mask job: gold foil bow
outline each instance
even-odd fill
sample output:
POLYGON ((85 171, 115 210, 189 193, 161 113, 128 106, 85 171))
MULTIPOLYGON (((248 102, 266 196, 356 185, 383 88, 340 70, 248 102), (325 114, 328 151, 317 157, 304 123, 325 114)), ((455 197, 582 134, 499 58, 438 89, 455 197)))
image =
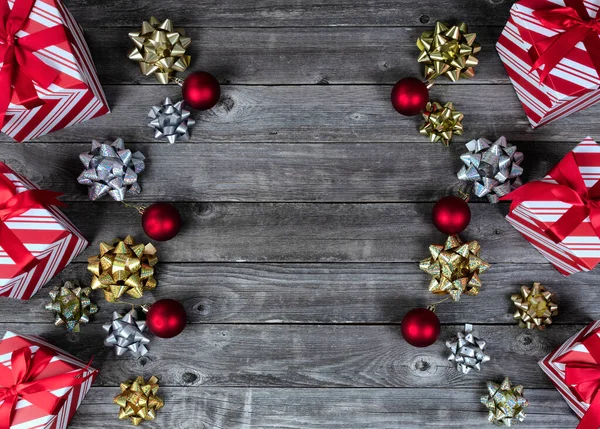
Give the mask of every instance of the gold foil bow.
POLYGON ((512 386, 508 377, 499 385, 492 381, 487 382, 488 395, 481 397, 481 403, 485 405, 489 411, 488 421, 498 426, 505 426, 509 427, 525 419, 524 409, 529 406, 529 402, 522 396, 523 392, 523 385, 512 386))
POLYGON ((92 289, 103 289, 107 302, 114 302, 126 293, 134 298, 142 297, 144 291, 153 289, 158 285, 154 275, 154 266, 158 261, 156 254, 156 248, 151 244, 136 244, 133 236, 128 236, 123 240, 116 238, 110 243, 100 242, 100 255, 88 258, 88 270, 94 275, 91 284, 92 289))
POLYGON ((518 321, 520 328, 544 330, 546 326, 552 324, 552 317, 558 315, 558 306, 555 300, 555 295, 544 288, 541 284, 536 282, 532 288, 523 285, 519 294, 513 294, 510 299, 518 309, 514 314, 514 318, 518 321))
POLYGON ((152 16, 149 21, 144 21, 140 31, 130 32, 129 36, 135 45, 127 55, 130 59, 139 63, 141 72, 146 76, 153 74, 160 83, 164 84, 168 83, 174 73, 185 71, 190 63, 191 57, 186 54, 186 48, 191 44, 191 39, 186 37, 183 29, 175 29, 170 18, 162 22, 152 16))
POLYGON ((64 325, 69 332, 80 332, 80 324, 84 324, 89 322, 90 316, 98 312, 98 306, 92 302, 89 297, 92 291, 89 287, 83 288, 70 281, 66 281, 63 286, 54 288, 49 294, 52 301, 45 306, 45 309, 55 312, 55 326, 64 325))
POLYGON ((462 135, 464 130, 462 123, 464 116, 462 113, 454 109, 453 105, 450 101, 442 106, 439 102, 428 102, 422 114, 425 121, 419 129, 420 133, 428 137, 431 142, 437 142, 441 141, 447 147, 454 135, 462 135))
POLYGON ((159 388, 157 377, 153 376, 149 378, 147 384, 142 376, 138 376, 135 380, 129 380, 120 384, 121 393, 114 398, 114 402, 120 407, 118 418, 122 420, 129 418, 133 425, 138 426, 144 421, 154 420, 156 416, 156 412, 165 405, 160 397, 156 396, 159 388))
POLYGON ((435 294, 449 294, 454 301, 458 301, 463 293, 474 296, 478 294, 482 285, 478 276, 488 270, 490 264, 479 257, 481 249, 477 241, 463 243, 457 235, 447 237, 445 245, 433 245, 429 246, 431 257, 425 259, 420 262, 420 269, 432 276, 428 290, 435 294))
POLYGON ((449 27, 441 22, 437 22, 433 31, 425 31, 417 40, 417 46, 421 52, 417 61, 425 64, 424 76, 427 80, 431 81, 442 75, 444 75, 453 82, 457 81, 461 78, 470 78, 474 76, 474 67, 478 64, 478 60, 475 56, 481 49, 480 45, 475 42, 476 33, 468 33, 468 26, 464 23, 449 27))

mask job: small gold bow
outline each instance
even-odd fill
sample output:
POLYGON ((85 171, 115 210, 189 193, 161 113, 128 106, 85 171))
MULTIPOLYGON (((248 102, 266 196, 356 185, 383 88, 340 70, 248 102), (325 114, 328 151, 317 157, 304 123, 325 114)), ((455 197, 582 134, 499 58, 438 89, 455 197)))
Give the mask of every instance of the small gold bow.
POLYGON ((521 286, 520 294, 513 294, 510 299, 518 309, 514 314, 514 318, 518 321, 520 328, 544 330, 546 326, 552 324, 552 317, 558 315, 558 306, 555 300, 555 295, 544 288, 541 284, 536 282, 532 288, 525 286, 521 286))
POLYGON ((454 135, 462 135, 464 130, 462 123, 464 116, 462 113, 454 109, 453 105, 450 101, 442 106, 439 102, 428 102, 422 114, 425 121, 420 127, 419 132, 428 137, 431 142, 437 142, 441 141, 447 147, 454 135))
POLYGON ((114 398, 114 402, 120 407, 118 418, 122 420, 129 418, 133 425, 138 426, 144 421, 154 420, 156 416, 156 412, 165 405, 163 400, 156 395, 159 388, 157 377, 153 376, 149 378, 147 384, 142 376, 138 376, 135 380, 129 380, 120 384, 121 393, 114 398))
POLYGON ((55 312, 55 326, 64 325, 69 332, 80 332, 80 324, 85 324, 89 322, 90 316, 98 312, 98 306, 92 302, 89 296, 92 291, 89 287, 83 288, 70 281, 66 281, 62 287, 57 287, 50 291, 51 302, 45 305, 45 309, 55 312))

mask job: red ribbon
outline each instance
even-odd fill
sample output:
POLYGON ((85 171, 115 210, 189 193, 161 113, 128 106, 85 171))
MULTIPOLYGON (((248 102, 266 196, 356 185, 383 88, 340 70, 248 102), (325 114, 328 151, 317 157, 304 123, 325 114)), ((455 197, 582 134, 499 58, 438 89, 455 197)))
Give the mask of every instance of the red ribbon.
POLYGON ((51 191, 34 189, 18 193, 14 183, 3 174, 0 174, 0 245, 21 271, 32 268, 34 263, 38 262, 34 255, 29 251, 11 229, 4 223, 11 218, 15 217, 33 208, 49 205, 65 206, 65 204, 56 198, 63 194, 51 191))
POLYGON ((511 211, 524 201, 560 201, 572 205, 552 226, 544 231, 554 242, 558 243, 562 241, 589 216, 593 230, 600 238, 600 180, 591 188, 587 188, 579 169, 574 153, 571 152, 561 160, 549 174, 558 184, 535 181, 524 185, 507 195, 500 200, 513 200, 510 207, 511 211))
POLYGON ((532 13, 546 28, 561 31, 560 33, 537 42, 533 47, 539 56, 533 65, 532 71, 537 70, 543 65, 545 66, 540 75, 540 81, 545 81, 549 74, 569 53, 579 42, 583 42, 591 59, 600 75, 600 16, 594 19, 590 18, 583 0, 565 0, 566 6, 537 10, 532 13))
POLYGON ((600 337, 595 329, 591 334, 586 337, 582 342, 590 354, 582 356, 582 352, 569 352, 557 359, 558 362, 565 364, 565 382, 571 389, 580 401, 584 402, 590 405, 587 411, 578 425, 577 429, 598 429, 600 426, 600 395, 598 394, 600 390, 600 337))
POLYGON ((42 105, 43 101, 39 98, 33 82, 46 89, 58 76, 58 71, 48 65, 35 56, 32 52, 67 41, 67 37, 63 25, 54 26, 23 37, 18 37, 16 34, 23 29, 36 0, 15 0, 12 10, 8 7, 8 0, 0 0, 0 56, 3 60, 3 65, 0 71, 0 128, 3 124, 5 115, 13 95, 13 87, 18 99, 18 103, 29 109, 42 105))
POLYGON ((0 429, 10 429, 18 400, 23 399, 28 401, 38 408, 50 414, 55 415, 59 412, 65 398, 58 397, 50 393, 50 391, 62 388, 80 385, 88 379, 84 375, 90 365, 80 370, 39 379, 36 379, 45 369, 55 355, 52 350, 41 347, 33 356, 29 347, 24 347, 13 352, 11 359, 11 370, 0 363, 0 401, 4 401, 0 406, 0 429))

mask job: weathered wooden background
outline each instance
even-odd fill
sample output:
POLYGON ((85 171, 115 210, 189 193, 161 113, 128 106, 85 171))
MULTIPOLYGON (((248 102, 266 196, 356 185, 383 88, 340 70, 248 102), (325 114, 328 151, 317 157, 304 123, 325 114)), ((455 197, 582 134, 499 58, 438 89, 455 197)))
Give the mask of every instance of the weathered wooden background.
POLYGON ((525 153, 525 180, 538 179, 585 135, 598 136, 600 107, 591 108, 536 131, 531 130, 493 47, 513 2, 506 0, 341 0, 337 1, 283 0, 241 1, 64 0, 84 28, 113 114, 24 144, 2 143, 0 158, 45 188, 66 192, 70 205, 66 213, 94 244, 50 284, 74 278, 87 283, 86 258, 95 253, 99 242, 130 233, 143 240, 139 218, 133 211, 111 201, 90 203, 75 179, 81 170, 77 154, 88 149, 92 138, 124 138, 131 148, 141 150, 149 160, 141 181, 144 193, 133 202, 173 201, 181 211, 186 227, 175 240, 159 245, 158 290, 144 299, 175 298, 183 302, 189 314, 189 328, 173 340, 153 339, 148 356, 139 359, 116 358, 102 344, 102 325, 119 306, 106 304, 97 296, 102 310, 81 334, 66 335, 43 309, 48 288, 28 302, 0 300, 0 329, 39 334, 87 361, 92 355, 101 375, 72 422, 71 428, 128 427, 129 422, 117 422, 117 407, 111 403, 121 381, 137 375, 158 375, 166 405, 156 421, 143 424, 148 428, 208 429, 263 428, 486 428, 488 415, 479 401, 488 379, 501 380, 505 375, 524 386, 531 405, 523 428, 575 428, 578 420, 536 364, 539 359, 600 314, 597 272, 562 277, 503 219, 508 206, 473 202, 473 219, 463 238, 480 240, 484 258, 493 263, 480 296, 439 307, 438 314, 444 325, 440 341, 428 349, 414 349, 402 340, 398 328, 404 312, 437 299, 427 291, 428 275, 419 271, 417 261, 427 256, 427 245, 445 240, 429 222, 432 203, 460 187, 455 175, 468 138, 505 136, 525 153), (158 86, 125 57, 130 44, 126 34, 152 15, 171 18, 192 35, 193 70, 210 70, 222 84, 222 101, 211 112, 196 112, 192 141, 171 146, 154 140, 145 120, 148 109, 166 96, 180 97, 177 86, 158 86), (427 142, 416 132, 420 119, 398 116, 389 103, 390 86, 402 76, 420 76, 415 39, 438 20, 468 22, 483 46, 475 79, 454 84, 441 80, 430 92, 435 100, 452 101, 465 115, 466 133, 448 148, 427 142), (523 284, 540 281, 559 294, 562 313, 546 332, 524 331, 514 325, 509 297, 523 284), (447 362, 444 342, 466 323, 475 323, 488 344, 492 360, 480 373, 461 375, 447 362))

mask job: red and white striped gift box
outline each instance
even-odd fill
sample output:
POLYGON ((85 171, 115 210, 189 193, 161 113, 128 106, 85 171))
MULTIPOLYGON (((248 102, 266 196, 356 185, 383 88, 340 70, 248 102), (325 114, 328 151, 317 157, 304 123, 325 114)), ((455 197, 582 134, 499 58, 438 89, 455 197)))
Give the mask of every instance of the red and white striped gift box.
POLYGON ((585 328, 569 339, 558 348, 539 361, 540 367, 547 375, 575 413, 581 418, 585 415, 591 405, 583 401, 579 398, 577 392, 565 382, 566 374, 566 363, 564 363, 566 357, 573 362, 579 362, 589 364, 595 361, 591 358, 589 350, 582 343, 589 335, 599 335, 600 321, 593 321, 585 328))
MULTIPOLYGON (((37 0, 23 29, 17 33, 17 37, 35 33, 46 28, 63 25, 67 34, 68 41, 36 51, 34 55, 59 72, 59 76, 46 90, 34 83, 38 96, 45 104, 31 109, 21 106, 14 90, 11 102, 7 110, 1 131, 18 141, 25 141, 109 113, 108 105, 99 81, 92 58, 83 36, 83 32, 72 16, 59 0, 37 0)), ((0 0, 7 1, 11 10, 14 5, 14 0, 0 0)))
MULTIPOLYGON (((0 245, 0 296, 22 299, 28 299, 86 248, 88 242, 66 216, 56 208, 51 206, 45 206, 40 208, 31 209, 18 216, 8 219, 5 223, 27 248, 37 259, 36 265, 26 271, 21 271, 0 245)), ((19 175, 4 164, 0 162, 0 174, 5 175, 16 187, 18 192, 39 188, 24 177, 19 175)))
MULTIPOLYGON (((583 43, 579 43, 553 68, 548 77, 542 84, 540 80, 540 70, 532 71, 537 44, 548 38, 560 33, 560 31, 547 28, 532 14, 537 10, 565 6, 565 0, 522 0, 515 3, 511 9, 509 19, 496 45, 500 57, 531 124, 535 128, 588 107, 600 101, 600 71, 595 68, 592 60, 583 43)), ((600 8, 600 0, 573 0, 583 3, 590 18, 596 17, 600 8)))
MULTIPOLYGON (((563 240, 557 243, 545 232, 570 209, 572 205, 558 200, 538 201, 525 201, 509 212, 505 219, 510 223, 564 275, 568 275, 578 272, 591 270, 600 260, 600 239, 592 226, 588 217, 579 225, 563 240)), ((589 190, 600 180, 600 146, 589 137, 574 148, 572 152, 574 156, 585 185, 589 190)), ((556 184, 555 180, 548 175, 541 182, 556 184)))
MULTIPOLYGON (((26 400, 20 399, 17 403, 15 413, 11 422, 10 429, 65 429, 84 399, 99 371, 88 366, 83 375, 86 379, 82 384, 74 386, 67 386, 61 389, 53 390, 49 393, 65 399, 57 415, 49 414, 38 408, 26 400)), ((8 331, 0 342, 0 364, 10 368, 12 353, 17 350, 28 346, 33 354, 41 347, 54 351, 55 355, 45 369, 38 375, 37 379, 73 372, 86 368, 86 364, 49 343, 38 337, 18 334, 8 331)))

